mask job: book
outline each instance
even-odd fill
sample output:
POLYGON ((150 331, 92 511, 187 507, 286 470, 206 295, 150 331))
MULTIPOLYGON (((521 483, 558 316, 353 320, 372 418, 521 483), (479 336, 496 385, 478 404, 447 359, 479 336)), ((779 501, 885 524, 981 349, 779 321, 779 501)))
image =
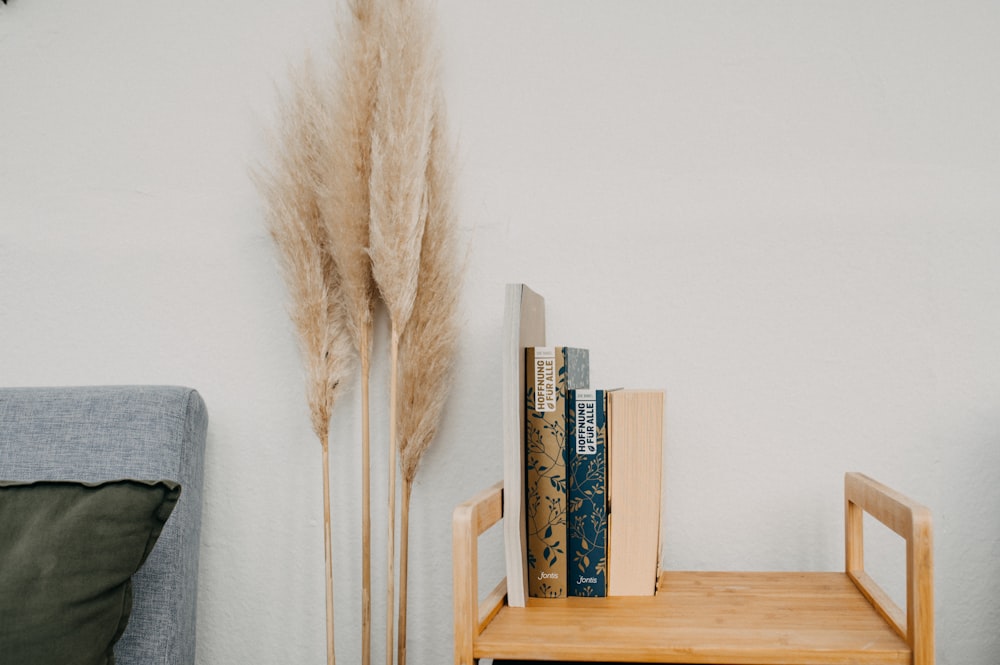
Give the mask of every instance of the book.
POLYGON ((525 539, 526 527, 524 502, 525 366, 525 347, 545 345, 545 307, 544 298, 523 284, 506 284, 502 358, 502 420, 504 468, 503 527, 508 606, 524 607, 527 594, 526 560, 527 552, 525 539))
POLYGON ((607 510, 606 439, 607 433, 606 390, 577 389, 569 391, 568 408, 568 515, 567 520, 569 555, 568 562, 568 596, 603 597, 607 595, 607 510))
POLYGON ((608 434, 608 596, 651 596, 655 594, 658 573, 663 439, 664 392, 657 390, 616 390, 607 392, 608 434))
POLYGON ((528 596, 542 598, 565 597, 567 593, 567 479, 566 475, 567 401, 569 389, 589 387, 589 355, 588 350, 570 347, 528 347, 525 351, 525 498, 528 596))

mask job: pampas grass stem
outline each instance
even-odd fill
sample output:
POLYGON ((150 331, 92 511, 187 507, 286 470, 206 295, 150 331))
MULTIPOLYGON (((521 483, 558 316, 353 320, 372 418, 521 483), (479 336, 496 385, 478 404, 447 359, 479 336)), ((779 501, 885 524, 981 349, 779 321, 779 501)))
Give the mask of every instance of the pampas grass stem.
POLYGON ((376 290, 368 254, 370 218, 369 185, 371 174, 371 132, 379 63, 378 20, 372 0, 351 0, 348 4, 349 15, 341 31, 340 50, 335 56, 339 74, 338 84, 334 87, 328 126, 324 133, 328 140, 325 156, 320 202, 330 242, 329 250, 343 281, 343 290, 349 315, 349 328, 361 361, 362 533, 362 665, 371 665, 371 521, 369 397, 370 359, 372 350, 373 320, 376 290))
POLYGON ((293 90, 290 100, 284 100, 274 169, 256 177, 267 204, 268 227, 280 253, 291 300, 290 314, 299 336, 300 349, 307 372, 306 392, 313 429, 322 446, 327 637, 327 662, 335 664, 333 578, 329 489, 329 423, 333 406, 350 377, 353 360, 353 347, 342 302, 342 279, 326 249, 326 233, 317 199, 322 147, 319 139, 324 111, 324 103, 312 64, 308 60, 303 69, 292 76, 293 90))
POLYGON ((398 665, 405 665, 406 653, 409 511, 413 484, 421 459, 436 436, 453 375, 456 342, 458 337, 457 310, 460 277, 456 259, 455 219, 451 201, 452 176, 450 167, 452 160, 444 138, 443 105, 438 97, 427 174, 428 203, 421 250, 419 283, 410 320, 402 338, 400 352, 401 400, 399 443, 402 481, 401 530, 398 636, 398 665))
POLYGON ((370 186, 371 222, 370 233, 372 272, 391 319, 390 431, 387 544, 386 655, 388 665, 393 663, 396 482, 399 407, 398 364, 400 340, 410 318, 416 296, 426 200, 425 179, 430 141, 437 63, 429 48, 429 18, 425 9, 412 1, 386 0, 382 25, 381 56, 372 133, 372 168, 370 186))
POLYGON ((387 562, 386 631, 386 657, 388 665, 392 665, 393 661, 394 599, 394 554, 396 490, 396 451, 397 431, 396 420, 398 397, 398 373, 396 369, 398 361, 398 336, 393 325, 391 353, 391 360, 392 364, 390 396, 391 404, 390 417, 391 421, 390 430, 389 482, 387 532, 387 562))

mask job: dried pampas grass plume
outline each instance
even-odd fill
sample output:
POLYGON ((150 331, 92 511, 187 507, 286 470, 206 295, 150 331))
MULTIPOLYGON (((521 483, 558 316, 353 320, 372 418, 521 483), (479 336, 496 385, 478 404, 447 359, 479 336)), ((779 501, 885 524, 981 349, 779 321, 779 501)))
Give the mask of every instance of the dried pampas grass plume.
POLYGON ((443 104, 439 101, 433 130, 430 157, 427 169, 427 206, 421 251, 419 281, 411 317, 400 343, 400 404, 399 449, 402 484, 400 574, 400 602, 398 628, 398 664, 405 665, 409 513, 413 482, 424 454, 437 435, 443 410, 450 392, 458 334, 457 315, 460 277, 456 253, 456 221, 452 204, 452 157, 444 136, 443 104))
POLYGON ((394 652, 394 545, 395 535, 398 396, 398 355, 400 339, 410 318, 417 290, 424 216, 427 204, 425 180, 438 75, 438 62, 430 47, 431 30, 429 14, 422 4, 414 1, 386 0, 382 20, 381 63, 377 79, 376 105, 372 128, 372 170, 370 184, 371 225, 370 250, 373 274, 391 319, 390 431, 389 458, 387 548, 386 656, 388 665, 392 665, 394 652))
POLYGON ((441 415, 448 396, 454 365, 454 349, 458 336, 457 310, 461 276, 457 256, 456 220, 452 204, 452 161, 443 130, 443 109, 437 113, 432 142, 432 151, 427 170, 428 200, 421 253, 419 285, 410 321, 402 338, 400 350, 401 398, 400 433, 400 467, 404 483, 415 478, 421 458, 436 435, 441 415))
POLYGON ((397 334, 401 334, 410 316, 417 287, 426 192, 425 179, 437 82, 438 62, 430 50, 430 18, 420 2, 387 0, 383 21, 383 35, 372 139, 372 169, 370 185, 371 209, 371 256, 373 273, 397 334))
POLYGON ((329 241, 329 250, 341 278, 349 329, 361 361, 362 464, 362 665, 369 665, 371 660, 371 536, 369 386, 373 333, 373 315, 377 294, 368 254, 370 219, 369 184, 371 173, 371 129, 375 106, 376 80, 379 66, 378 21, 372 0, 354 0, 348 3, 349 14, 340 32, 339 51, 333 56, 338 67, 339 79, 333 89, 324 134, 328 141, 322 165, 320 204, 329 241))
POLYGON ((330 509, 329 446, 329 421, 334 404, 348 382, 353 364, 353 346, 342 301, 342 281, 326 248, 326 230, 322 222, 317 196, 322 149, 319 134, 324 112, 324 103, 312 64, 308 61, 303 69, 292 74, 292 98, 283 102, 281 109, 282 120, 277 141, 274 168, 255 177, 266 201, 268 227, 280 254, 290 297, 290 315, 298 334, 301 352, 307 375, 306 390, 312 426, 322 446, 324 497, 324 529, 326 572, 327 645, 328 663, 335 663, 330 509))
POLYGON ((332 86, 320 81, 310 64, 292 76, 293 93, 285 103, 274 169, 257 179, 268 205, 268 225, 280 251, 291 298, 291 316, 297 330, 308 375, 307 393, 313 427, 323 446, 324 518, 327 572, 327 629, 328 663, 334 663, 333 597, 329 489, 329 422, 334 403, 349 378, 355 349, 362 360, 362 664, 370 665, 371 588, 368 384, 372 349, 374 309, 378 296, 385 302, 391 323, 387 541, 387 663, 393 664, 394 643, 396 473, 401 471, 403 494, 400 564, 399 663, 405 665, 408 530, 411 490, 422 456, 436 436, 453 369, 459 273, 455 259, 455 221, 451 203, 451 158, 443 137, 443 107, 438 88, 438 57, 431 47, 431 15, 421 0, 345 0, 348 11, 334 58, 338 74, 332 86))
POLYGON ((282 103, 282 122, 273 169, 257 174, 255 178, 266 200, 269 231, 279 251, 290 298, 290 315, 299 337, 300 347, 308 377, 306 392, 313 430, 325 445, 333 405, 344 389, 351 374, 354 356, 344 311, 340 301, 341 280, 325 250, 326 236, 316 196, 320 159, 318 128, 323 106, 313 66, 309 61, 293 77, 293 95, 282 103))
POLYGON ((370 344, 370 332, 376 295, 376 288, 368 255, 370 224, 369 182, 372 171, 371 148, 371 130, 375 107, 376 79, 379 67, 377 23, 371 0, 356 0, 350 3, 350 23, 343 31, 341 42, 343 49, 337 56, 339 78, 332 94, 329 113, 325 116, 324 133, 329 147, 323 154, 319 202, 329 240, 329 251, 341 276, 350 331, 359 350, 370 344))

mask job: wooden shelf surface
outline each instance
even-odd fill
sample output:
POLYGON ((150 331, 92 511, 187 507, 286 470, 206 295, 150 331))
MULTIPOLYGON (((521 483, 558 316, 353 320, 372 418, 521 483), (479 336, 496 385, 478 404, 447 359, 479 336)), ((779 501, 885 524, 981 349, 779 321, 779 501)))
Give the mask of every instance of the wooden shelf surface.
POLYGON ((525 608, 504 606, 472 641, 475 658, 601 662, 628 662, 750 665, 761 663, 796 665, 893 664, 912 663, 912 650, 844 573, 663 572, 659 578, 657 595, 651 597, 571 598, 556 600, 529 599, 525 608))
POLYGON ((506 601, 506 580, 481 600, 477 566, 479 536, 503 518, 503 487, 500 482, 455 507, 453 515, 453 574, 456 665, 472 665, 482 658, 524 661, 715 664, 724 665, 934 665, 932 521, 929 509, 860 473, 845 474, 845 573, 661 572, 655 597, 528 599, 525 607, 511 607, 506 601), (864 570, 863 514, 869 514, 907 542, 906 568, 907 590, 905 609, 897 605, 864 570))

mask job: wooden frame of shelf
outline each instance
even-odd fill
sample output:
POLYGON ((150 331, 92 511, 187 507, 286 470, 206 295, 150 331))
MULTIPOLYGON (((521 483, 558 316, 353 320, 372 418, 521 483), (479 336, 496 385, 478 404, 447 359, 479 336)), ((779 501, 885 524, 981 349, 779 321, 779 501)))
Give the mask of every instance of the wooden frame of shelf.
POLYGON ((845 475, 846 553, 845 572, 758 573, 754 572, 661 572, 655 597, 529 599, 524 608, 507 605, 504 580, 480 601, 478 573, 478 537, 503 519, 503 487, 501 482, 456 507, 453 516, 454 632, 455 665, 472 665, 483 657, 520 660, 751 665, 802 665, 891 664, 934 665, 932 527, 930 510, 860 473, 845 475), (906 609, 899 608, 864 570, 863 515, 866 511, 906 540, 906 609))

